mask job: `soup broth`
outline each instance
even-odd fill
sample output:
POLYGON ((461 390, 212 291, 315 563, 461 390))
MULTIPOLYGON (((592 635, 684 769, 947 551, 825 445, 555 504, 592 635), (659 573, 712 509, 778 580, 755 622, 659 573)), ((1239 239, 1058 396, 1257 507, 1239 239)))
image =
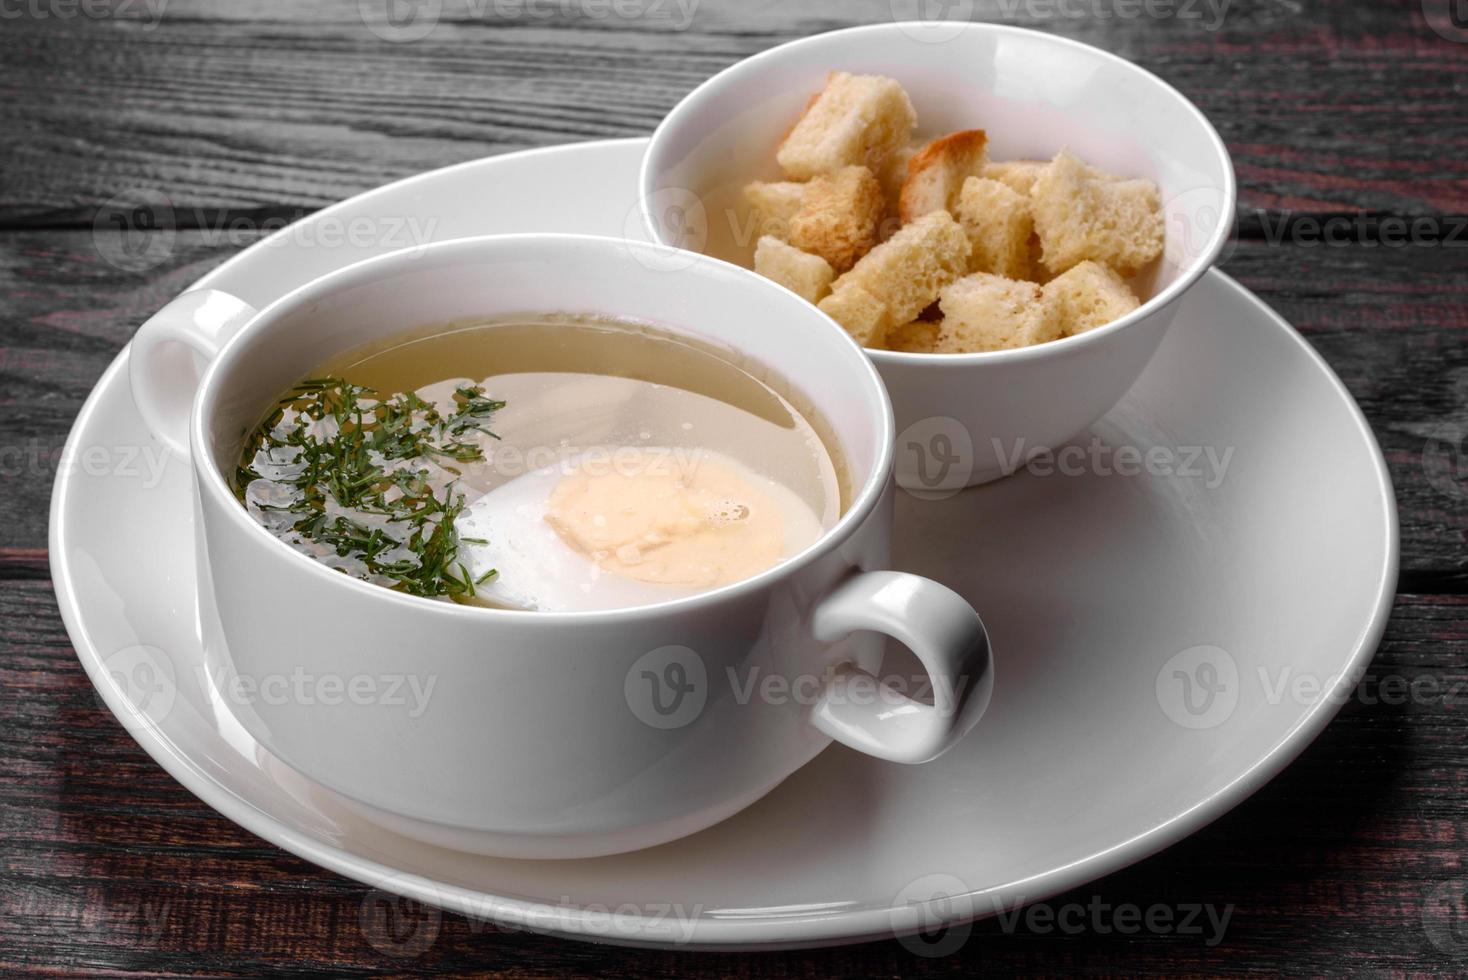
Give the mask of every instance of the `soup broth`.
POLYGON ((344 573, 401 591, 493 606, 542 610, 602 610, 665 601, 745 579, 802 551, 838 520, 851 492, 844 467, 824 426, 779 379, 716 348, 645 325, 590 317, 543 316, 447 325, 409 333, 335 357, 284 396, 246 441, 233 483, 251 516, 294 548, 344 573))

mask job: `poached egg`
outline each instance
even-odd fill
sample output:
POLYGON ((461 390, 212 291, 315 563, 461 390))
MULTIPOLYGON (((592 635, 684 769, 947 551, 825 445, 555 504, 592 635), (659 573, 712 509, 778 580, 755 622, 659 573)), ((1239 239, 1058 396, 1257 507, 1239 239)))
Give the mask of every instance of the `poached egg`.
POLYGON ((751 577, 803 550, 819 538, 824 529, 814 509, 792 490, 725 455, 704 449, 638 446, 587 451, 511 479, 473 501, 457 518, 461 560, 475 580, 494 570, 495 576, 476 587, 477 598, 487 604, 543 611, 589 611, 654 604, 712 589, 751 577))

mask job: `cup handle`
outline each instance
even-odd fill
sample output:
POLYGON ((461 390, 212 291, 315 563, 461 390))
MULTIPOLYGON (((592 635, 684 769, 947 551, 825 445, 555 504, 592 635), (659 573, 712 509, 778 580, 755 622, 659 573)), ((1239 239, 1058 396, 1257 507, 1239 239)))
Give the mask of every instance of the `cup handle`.
POLYGON ((848 578, 818 605, 812 617, 813 632, 820 642, 833 643, 856 631, 874 631, 894 638, 908 646, 927 670, 933 691, 933 705, 925 704, 883 687, 877 678, 851 665, 830 678, 813 709, 811 723, 831 738, 866 754, 901 763, 924 763, 946 752, 968 732, 987 708, 993 689, 993 671, 988 636, 976 611, 956 592, 930 579, 896 571, 869 571, 848 578))
POLYGON ((136 406, 152 434, 172 451, 187 459, 189 452, 188 427, 191 408, 201 377, 199 362, 208 365, 226 341, 257 313, 252 306, 229 294, 217 290, 203 289, 182 294, 144 323, 131 342, 129 358, 130 385, 136 406))

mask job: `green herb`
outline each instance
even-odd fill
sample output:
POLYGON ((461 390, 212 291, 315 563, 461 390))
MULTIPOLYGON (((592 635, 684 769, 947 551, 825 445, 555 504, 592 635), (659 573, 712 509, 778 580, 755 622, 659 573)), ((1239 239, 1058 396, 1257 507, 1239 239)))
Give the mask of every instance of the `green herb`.
POLYGON ((471 597, 495 572, 474 578, 458 556, 460 542, 453 523, 466 504, 457 488, 458 465, 484 460, 476 434, 497 438, 487 427, 491 415, 506 403, 487 398, 481 386, 461 386, 454 393, 454 412, 447 414, 411 391, 381 398, 376 390, 333 377, 305 380, 285 395, 247 441, 234 481, 237 496, 266 527, 293 546, 349 574, 420 596, 471 597))

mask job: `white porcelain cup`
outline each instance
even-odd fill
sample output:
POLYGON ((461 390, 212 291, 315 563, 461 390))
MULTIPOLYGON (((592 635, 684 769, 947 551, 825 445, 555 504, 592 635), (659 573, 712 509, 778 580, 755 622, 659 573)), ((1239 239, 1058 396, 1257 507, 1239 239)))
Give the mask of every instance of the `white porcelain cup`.
POLYGON ((881 381, 856 345, 809 305, 748 271, 660 246, 578 236, 526 235, 456 240, 365 261, 307 284, 258 312, 232 296, 208 290, 182 295, 142 327, 130 348, 131 383, 137 405, 159 439, 191 459, 196 490, 199 615, 215 695, 267 750, 376 820, 418 840, 481 853, 520 857, 582 857, 652 846, 709 827, 759 798, 837 739, 862 752, 908 764, 932 759, 965 735, 988 705, 993 681, 987 637, 977 615, 959 595, 930 580, 887 570, 891 524, 893 416, 881 381), (464 606, 397 593, 329 569, 274 538, 245 511, 227 483, 246 437, 278 395, 336 353, 421 325, 526 312, 587 312, 646 321, 704 340, 782 377, 831 429, 851 474, 852 501, 839 522, 806 551, 750 579, 678 601, 598 613, 545 613, 464 606), (878 682, 887 637, 907 645, 932 696, 878 682))
POLYGON ((1201 112, 1170 85, 1136 65, 1099 49, 1043 32, 983 23, 928 21, 860 27, 802 38, 741 61, 700 85, 671 111, 651 138, 641 173, 641 216, 653 240, 746 263, 752 254, 754 231, 738 189, 751 180, 783 180, 774 158, 778 144, 832 70, 889 75, 906 87, 917 112, 919 141, 961 129, 985 129, 991 160, 1050 159, 1064 146, 1105 171, 1157 181, 1165 208, 1165 256, 1136 284, 1150 296, 1137 311, 1106 326, 1037 347, 975 354, 943 355, 870 350, 893 401, 898 435, 896 470, 899 484, 938 494, 996 479, 1084 431, 1117 403, 1147 366, 1186 292, 1218 258, 1232 231, 1236 194, 1232 165, 1225 145, 1201 112))

